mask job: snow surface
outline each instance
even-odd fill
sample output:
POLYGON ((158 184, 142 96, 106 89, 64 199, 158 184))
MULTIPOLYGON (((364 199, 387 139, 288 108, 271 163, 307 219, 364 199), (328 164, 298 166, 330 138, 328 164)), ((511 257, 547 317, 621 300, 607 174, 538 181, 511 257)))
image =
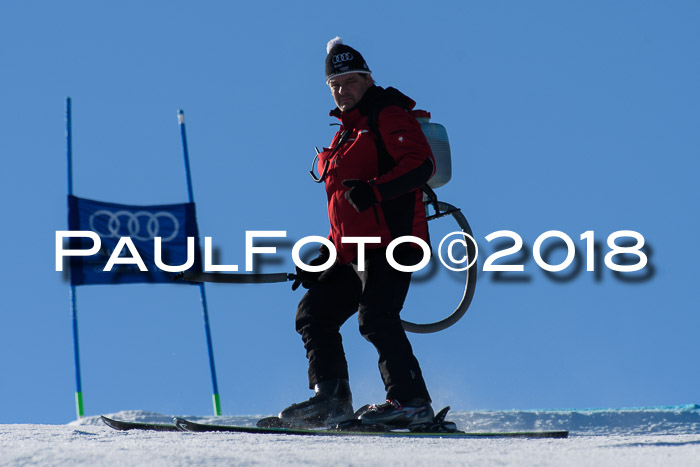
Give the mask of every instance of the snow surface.
MULTIPOLYGON (((465 431, 500 431, 568 429, 572 435, 567 439, 536 440, 518 439, 457 439, 335 438, 233 433, 193 433, 130 431, 122 432, 106 427, 98 417, 87 417, 66 425, 0 425, 0 465, 296 465, 486 465, 649 466, 700 466, 700 405, 659 408, 543 411, 456 412, 447 417, 465 431)), ((173 421, 171 416, 142 411, 122 411, 108 416, 122 420, 165 423, 173 421)), ((205 423, 220 423, 252 426, 260 416, 237 416, 205 417, 184 415, 190 419, 205 423)))

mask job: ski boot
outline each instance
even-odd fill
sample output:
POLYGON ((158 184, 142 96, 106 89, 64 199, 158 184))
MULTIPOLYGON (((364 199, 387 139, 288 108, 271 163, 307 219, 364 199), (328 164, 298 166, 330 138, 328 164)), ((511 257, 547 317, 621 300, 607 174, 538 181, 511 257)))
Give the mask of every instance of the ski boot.
POLYGON ((281 411, 278 417, 272 417, 260 420, 257 425, 263 427, 307 428, 328 427, 353 417, 352 398, 348 379, 335 379, 317 383, 314 388, 315 395, 306 401, 293 404, 281 411))
POLYGON ((396 400, 388 400, 384 404, 372 405, 363 413, 359 417, 361 425, 369 427, 380 427, 385 430, 400 429, 408 429, 412 431, 420 431, 415 429, 434 423, 435 417, 432 407, 429 401, 424 399, 415 399, 402 403, 396 400))

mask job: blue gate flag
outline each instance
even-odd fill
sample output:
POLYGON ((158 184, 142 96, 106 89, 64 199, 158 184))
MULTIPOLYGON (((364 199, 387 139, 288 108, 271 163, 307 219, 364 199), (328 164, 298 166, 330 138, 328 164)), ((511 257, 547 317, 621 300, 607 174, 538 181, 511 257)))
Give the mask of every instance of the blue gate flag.
MULTIPOLYGON (((161 270, 155 265, 154 237, 162 237, 161 261, 168 266, 184 265, 188 261, 187 237, 194 237, 194 264, 189 270, 201 271, 201 256, 199 248, 199 238, 194 203, 143 206, 127 205, 97 201, 68 195, 68 219, 69 229, 73 231, 91 231, 99 235, 101 242, 101 250, 93 256, 70 256, 71 285, 139 283, 172 283, 174 273, 161 270), (114 264, 110 272, 103 270, 121 237, 130 237, 148 271, 141 271, 136 264, 114 264)), ((73 236, 70 240, 70 249, 89 249, 92 245, 92 239, 73 236)), ((124 247, 121 256, 130 256, 129 248, 124 247)))

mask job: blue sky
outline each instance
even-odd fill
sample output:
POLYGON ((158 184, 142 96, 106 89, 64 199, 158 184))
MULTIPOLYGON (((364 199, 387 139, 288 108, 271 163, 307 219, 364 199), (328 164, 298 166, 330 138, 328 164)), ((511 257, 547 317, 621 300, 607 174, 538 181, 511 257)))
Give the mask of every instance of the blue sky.
MULTIPOLYGON (((468 315, 452 328, 439 334, 411 336, 436 405, 451 405, 453 410, 609 407, 685 404, 699 401, 697 278, 699 222, 697 217, 700 90, 698 2, 614 2, 357 2, 337 6, 327 2, 168 2, 9 1, 0 5, 0 55, 2 86, 0 190, 5 203, 2 237, 0 356, 0 423, 64 423, 75 418, 73 363, 68 284, 54 268, 54 231, 66 229, 65 98, 73 98, 74 194, 127 205, 187 202, 176 111, 185 109, 200 233, 213 237, 223 262, 243 265, 245 230, 287 230, 289 240, 328 233, 324 191, 307 176, 315 146, 327 145, 334 131, 327 113, 333 103, 322 74, 326 41, 337 35, 362 52, 380 85, 400 88, 448 129, 453 153, 453 180, 437 192, 440 198, 463 209, 482 248, 480 263, 496 249, 483 238, 498 229, 516 231, 525 241, 524 272, 503 277, 483 271, 468 315), (539 234, 554 229, 568 233, 578 247, 577 260, 586 261, 581 233, 592 229, 606 253, 605 238, 619 229, 641 232, 650 248, 650 264, 638 281, 625 280, 598 262, 597 273, 567 270, 552 278, 536 265, 530 252, 539 234)), ((197 288, 171 284, 79 287, 78 302, 85 410, 88 415, 133 409, 179 414, 211 414, 211 389, 197 288)), ((302 292, 292 292, 287 284, 206 286, 223 412, 229 414, 268 414, 307 397, 305 352, 294 328, 294 313, 302 292)), ((356 404, 383 399, 374 348, 360 337, 353 318, 343 328, 356 404)), ((459 279, 442 272, 412 288, 404 318, 423 322, 447 315, 460 299, 459 279)), ((260 272, 292 271, 291 248, 285 249, 260 272)), ((446 219, 431 226, 434 238, 453 229, 446 219)))

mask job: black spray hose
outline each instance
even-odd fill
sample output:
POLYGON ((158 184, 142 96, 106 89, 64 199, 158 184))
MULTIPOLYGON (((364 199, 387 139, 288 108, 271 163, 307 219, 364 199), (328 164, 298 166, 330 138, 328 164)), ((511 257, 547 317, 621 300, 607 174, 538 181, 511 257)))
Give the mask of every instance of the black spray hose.
MULTIPOLYGON (((470 305, 474 295, 477 277, 476 273, 477 269, 477 263, 475 259, 474 262, 466 272, 466 278, 463 296, 457 308, 448 316, 442 320, 432 323, 422 324, 418 324, 402 320, 403 328, 408 332, 425 334, 430 333, 434 333, 446 329, 459 321, 466 312, 470 305)), ((451 215, 455 220, 463 232, 467 234, 473 238, 473 233, 465 217, 461 212, 461 210, 447 203, 435 200, 439 208, 438 214, 429 218, 433 219, 447 215, 451 215)), ((467 240, 467 257, 473 260, 476 256, 476 248, 473 242, 467 240)))

